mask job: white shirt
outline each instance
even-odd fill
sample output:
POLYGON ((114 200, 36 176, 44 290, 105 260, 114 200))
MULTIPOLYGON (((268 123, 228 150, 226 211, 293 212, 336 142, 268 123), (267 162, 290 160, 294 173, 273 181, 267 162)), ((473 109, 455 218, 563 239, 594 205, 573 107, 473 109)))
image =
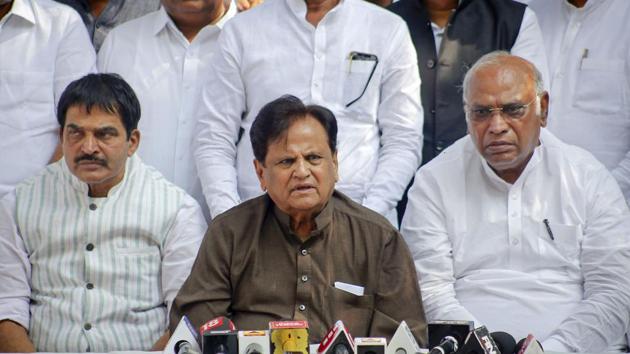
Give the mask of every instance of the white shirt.
POLYGON ((630 0, 589 0, 583 8, 576 8, 565 0, 534 0, 530 4, 537 14, 542 31, 551 75, 549 129, 565 142, 577 145, 589 151, 611 171, 619 183, 626 198, 630 203, 630 20, 630 0))
POLYGON ((84 25, 77 13, 69 7, 47 0, 15 0, 10 11, 0 21, 0 197, 10 191, 21 181, 39 172, 49 161, 58 142, 58 125, 55 113, 56 104, 66 86, 71 82, 95 70, 95 54, 84 25))
MULTIPOLYGON (((529 7, 525 9, 518 35, 510 51, 511 55, 516 55, 528 60, 535 65, 537 69, 541 72, 546 89, 548 89, 548 82, 549 77, 547 61, 544 48, 542 34, 535 13, 529 7)), ((432 21, 431 26, 434 37, 434 42, 436 46, 436 53, 439 53, 442 40, 444 35, 445 27, 440 27, 432 21)))
POLYGON ((0 319, 11 319, 29 330, 29 336, 39 352, 107 352, 115 350, 148 350, 163 333, 167 324, 167 309, 189 273, 207 226, 198 204, 182 190, 168 182, 154 169, 143 164, 137 156, 127 160, 125 178, 103 198, 88 197, 88 186, 71 174, 64 160, 50 165, 38 175, 17 186, 14 192, 7 194, 0 203, 0 319))
POLYGON ((190 43, 186 39, 163 8, 142 17, 123 24, 113 29, 107 37, 98 55, 98 66, 100 72, 114 72, 119 74, 132 86, 141 103, 142 117, 138 123, 143 138, 138 151, 144 162, 155 167, 170 181, 181 187, 195 198, 207 210, 193 157, 192 145, 196 123, 195 114, 201 88, 200 74, 207 71, 210 58, 215 51, 217 39, 225 22, 236 14, 236 5, 232 3, 227 12, 216 25, 209 25, 203 28, 190 43))
POLYGON ((606 349, 621 349, 623 334, 630 320, 630 213, 617 184, 607 170, 588 153, 577 147, 565 144, 543 128, 540 138, 541 142, 521 175, 514 184, 508 184, 497 176, 477 151, 470 137, 466 136, 418 171, 409 194, 409 201, 401 230, 411 250, 419 277, 424 307, 428 320, 474 320, 476 325, 485 324, 493 331, 506 331, 518 339, 532 332, 542 343, 546 351, 602 352, 606 349), (549 236, 546 219, 554 239, 549 236))
POLYGON ((297 96, 308 104, 319 104, 331 109, 336 116, 338 125, 339 181, 336 187, 353 199, 378 212, 392 217, 391 213, 420 162, 422 135, 422 114, 419 89, 420 85, 416 55, 406 24, 396 15, 362 0, 343 0, 325 15, 316 28, 306 21, 305 0, 280 0, 267 2, 237 16, 226 25, 219 40, 219 53, 213 58, 202 95, 195 156, 205 196, 213 217, 244 200, 262 194, 253 166, 253 155, 249 134, 251 124, 263 105, 285 94, 297 96), (378 63, 364 95, 347 109, 346 104, 359 97, 368 80, 375 61, 347 59, 352 51, 377 55, 378 63), (240 129, 243 133, 237 146, 240 129))

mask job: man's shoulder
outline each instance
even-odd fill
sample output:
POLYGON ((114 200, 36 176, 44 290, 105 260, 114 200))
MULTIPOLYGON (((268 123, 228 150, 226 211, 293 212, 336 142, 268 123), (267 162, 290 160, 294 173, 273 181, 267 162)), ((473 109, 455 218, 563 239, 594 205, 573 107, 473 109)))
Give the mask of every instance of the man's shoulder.
POLYGON ((33 0, 22 3, 24 5, 32 7, 37 22, 41 23, 51 19, 56 24, 63 24, 75 22, 83 23, 79 15, 72 7, 52 0, 33 0))
POLYGON ((220 214, 213 218, 212 223, 224 226, 238 224, 243 224, 243 220, 247 220, 251 221, 254 219, 263 217, 267 212, 269 205, 269 197, 266 195, 262 195, 245 201, 220 214))
POLYGON ((139 157, 135 157, 134 165, 134 179, 131 183, 140 183, 149 184, 146 186, 150 189, 163 190, 175 193, 183 197, 188 194, 181 188, 165 178, 162 173, 152 166, 145 164, 139 157))
POLYGON ((458 140, 443 151, 436 157, 420 168, 417 174, 432 174, 440 176, 443 175, 451 175, 460 169, 460 167, 463 168, 465 163, 474 163, 475 160, 480 160, 471 139, 469 135, 466 135, 458 140))
POLYGON ((339 191, 335 190, 331 198, 334 208, 333 213, 336 218, 348 218, 346 219, 357 221, 357 224, 362 225, 368 228, 377 228, 381 229, 382 233, 393 233, 397 231, 392 224, 382 215, 356 202, 339 191))
POLYGON ((19 183, 16 187, 16 193, 27 191, 41 185, 46 181, 54 181, 56 186, 63 187, 67 182, 63 177, 63 160, 58 161, 48 165, 44 168, 34 175, 26 179, 19 183))
POLYGON ((161 9, 156 11, 150 12, 140 17, 128 21, 118 25, 111 30, 108 34, 108 38, 110 36, 118 41, 138 42, 138 36, 144 34, 149 29, 151 29, 159 18, 161 9))
POLYGON ((595 170, 606 170, 605 166, 600 162, 588 151, 580 147, 563 142, 552 133, 546 129, 542 129, 541 132, 540 138, 545 149, 549 155, 549 158, 557 162, 561 162, 569 166, 576 167, 571 169, 571 171, 584 172, 595 170))

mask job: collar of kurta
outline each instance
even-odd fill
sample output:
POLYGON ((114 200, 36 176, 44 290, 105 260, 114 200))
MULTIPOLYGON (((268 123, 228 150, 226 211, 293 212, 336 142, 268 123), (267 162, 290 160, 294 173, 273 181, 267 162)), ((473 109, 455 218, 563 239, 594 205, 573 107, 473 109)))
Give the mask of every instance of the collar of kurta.
MULTIPOLYGON (((170 26, 172 30, 179 32, 179 30, 162 5, 158 10, 153 26, 153 33, 156 35, 166 28, 170 26)), ((237 11, 235 3, 231 1, 227 10, 220 19, 217 23, 208 25, 202 29, 199 33, 210 27, 218 27, 220 30, 224 27, 228 20, 235 16, 237 13, 237 11)))
MULTIPOLYGON (((337 192, 333 192, 333 194, 325 206, 315 218, 315 229, 309 234, 309 240, 313 237, 325 235, 324 230, 331 224, 332 220, 334 205, 334 197, 337 192)), ((290 229, 290 216, 279 209, 267 194, 267 198, 269 199, 269 203, 273 205, 273 212, 282 230, 286 235, 290 235, 299 240, 298 236, 290 229)))
POLYGON ((19 17, 33 24, 37 23, 35 15, 33 8, 32 0, 14 0, 13 4, 10 11, 5 15, 5 18, 14 15, 19 17))
MULTIPOLYGON (((64 157, 60 160, 56 163, 61 164, 61 166, 64 176, 66 176, 66 181, 80 194, 88 196, 89 190, 89 186, 78 178, 70 171, 64 157)), ((133 173, 136 166, 141 162, 135 153, 134 155, 127 159, 125 166, 125 173, 122 181, 109 190, 107 198, 117 195, 122 188, 126 185, 129 178, 133 173)))
MULTIPOLYGON (((305 22, 306 22, 306 12, 307 14, 306 0, 285 0, 288 7, 295 16, 305 22)), ((341 11, 346 6, 345 3, 353 0, 339 0, 339 3, 324 16, 324 18, 328 17, 330 14, 341 11)))

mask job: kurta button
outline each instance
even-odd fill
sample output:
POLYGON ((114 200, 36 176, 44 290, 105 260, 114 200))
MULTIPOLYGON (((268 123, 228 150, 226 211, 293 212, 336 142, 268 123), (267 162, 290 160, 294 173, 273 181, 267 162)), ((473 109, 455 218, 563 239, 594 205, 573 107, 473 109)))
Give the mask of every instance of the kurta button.
POLYGON ((92 202, 89 206, 89 209, 93 211, 97 209, 97 205, 93 203, 92 202))
POLYGON ((302 304, 298 306, 298 308, 300 311, 304 311, 306 310, 306 306, 302 304))
POLYGON ((515 247, 516 246, 519 244, 519 240, 517 239, 513 239, 512 243, 515 247))
POLYGON ((91 330, 92 326, 90 323, 86 323, 85 325, 84 323, 84 329, 87 330, 91 330))
POLYGON ((87 289, 90 290, 94 288, 94 285, 91 283, 87 283, 86 286, 87 289))
POLYGON ((91 243, 90 243, 86 245, 86 250, 88 251, 92 251, 94 249, 94 245, 91 243))
POLYGON ((301 252, 302 255, 304 256, 308 255, 308 250, 304 249, 302 249, 301 252))
POLYGON ((426 64, 426 66, 430 69, 434 68, 435 66, 435 61, 431 59, 429 59, 426 64))
POLYGON ((307 275, 303 275, 301 278, 302 283, 303 282, 307 282, 308 281, 308 277, 307 275))

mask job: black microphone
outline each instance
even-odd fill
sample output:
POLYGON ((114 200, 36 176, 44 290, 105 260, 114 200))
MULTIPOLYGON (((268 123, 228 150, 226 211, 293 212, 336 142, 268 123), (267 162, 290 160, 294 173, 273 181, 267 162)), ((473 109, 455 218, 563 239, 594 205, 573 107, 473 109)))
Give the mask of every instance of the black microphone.
POLYGON ((210 321, 209 321, 200 328, 200 332, 202 337, 202 354, 238 354, 238 334, 233 323, 225 317, 218 317, 210 321))
POLYGON ((191 343, 185 340, 180 340, 175 344, 174 348, 175 354, 199 354, 193 347, 191 343))
POLYGON ((516 346, 516 342, 513 336, 508 333, 499 331, 497 332, 492 332, 490 335, 494 341, 497 346, 499 350, 502 354, 509 354, 514 353, 516 346))
POLYGON ((451 336, 445 336, 438 346, 436 346, 430 350, 429 354, 451 354, 456 352, 459 348, 459 341, 455 337, 451 336))

